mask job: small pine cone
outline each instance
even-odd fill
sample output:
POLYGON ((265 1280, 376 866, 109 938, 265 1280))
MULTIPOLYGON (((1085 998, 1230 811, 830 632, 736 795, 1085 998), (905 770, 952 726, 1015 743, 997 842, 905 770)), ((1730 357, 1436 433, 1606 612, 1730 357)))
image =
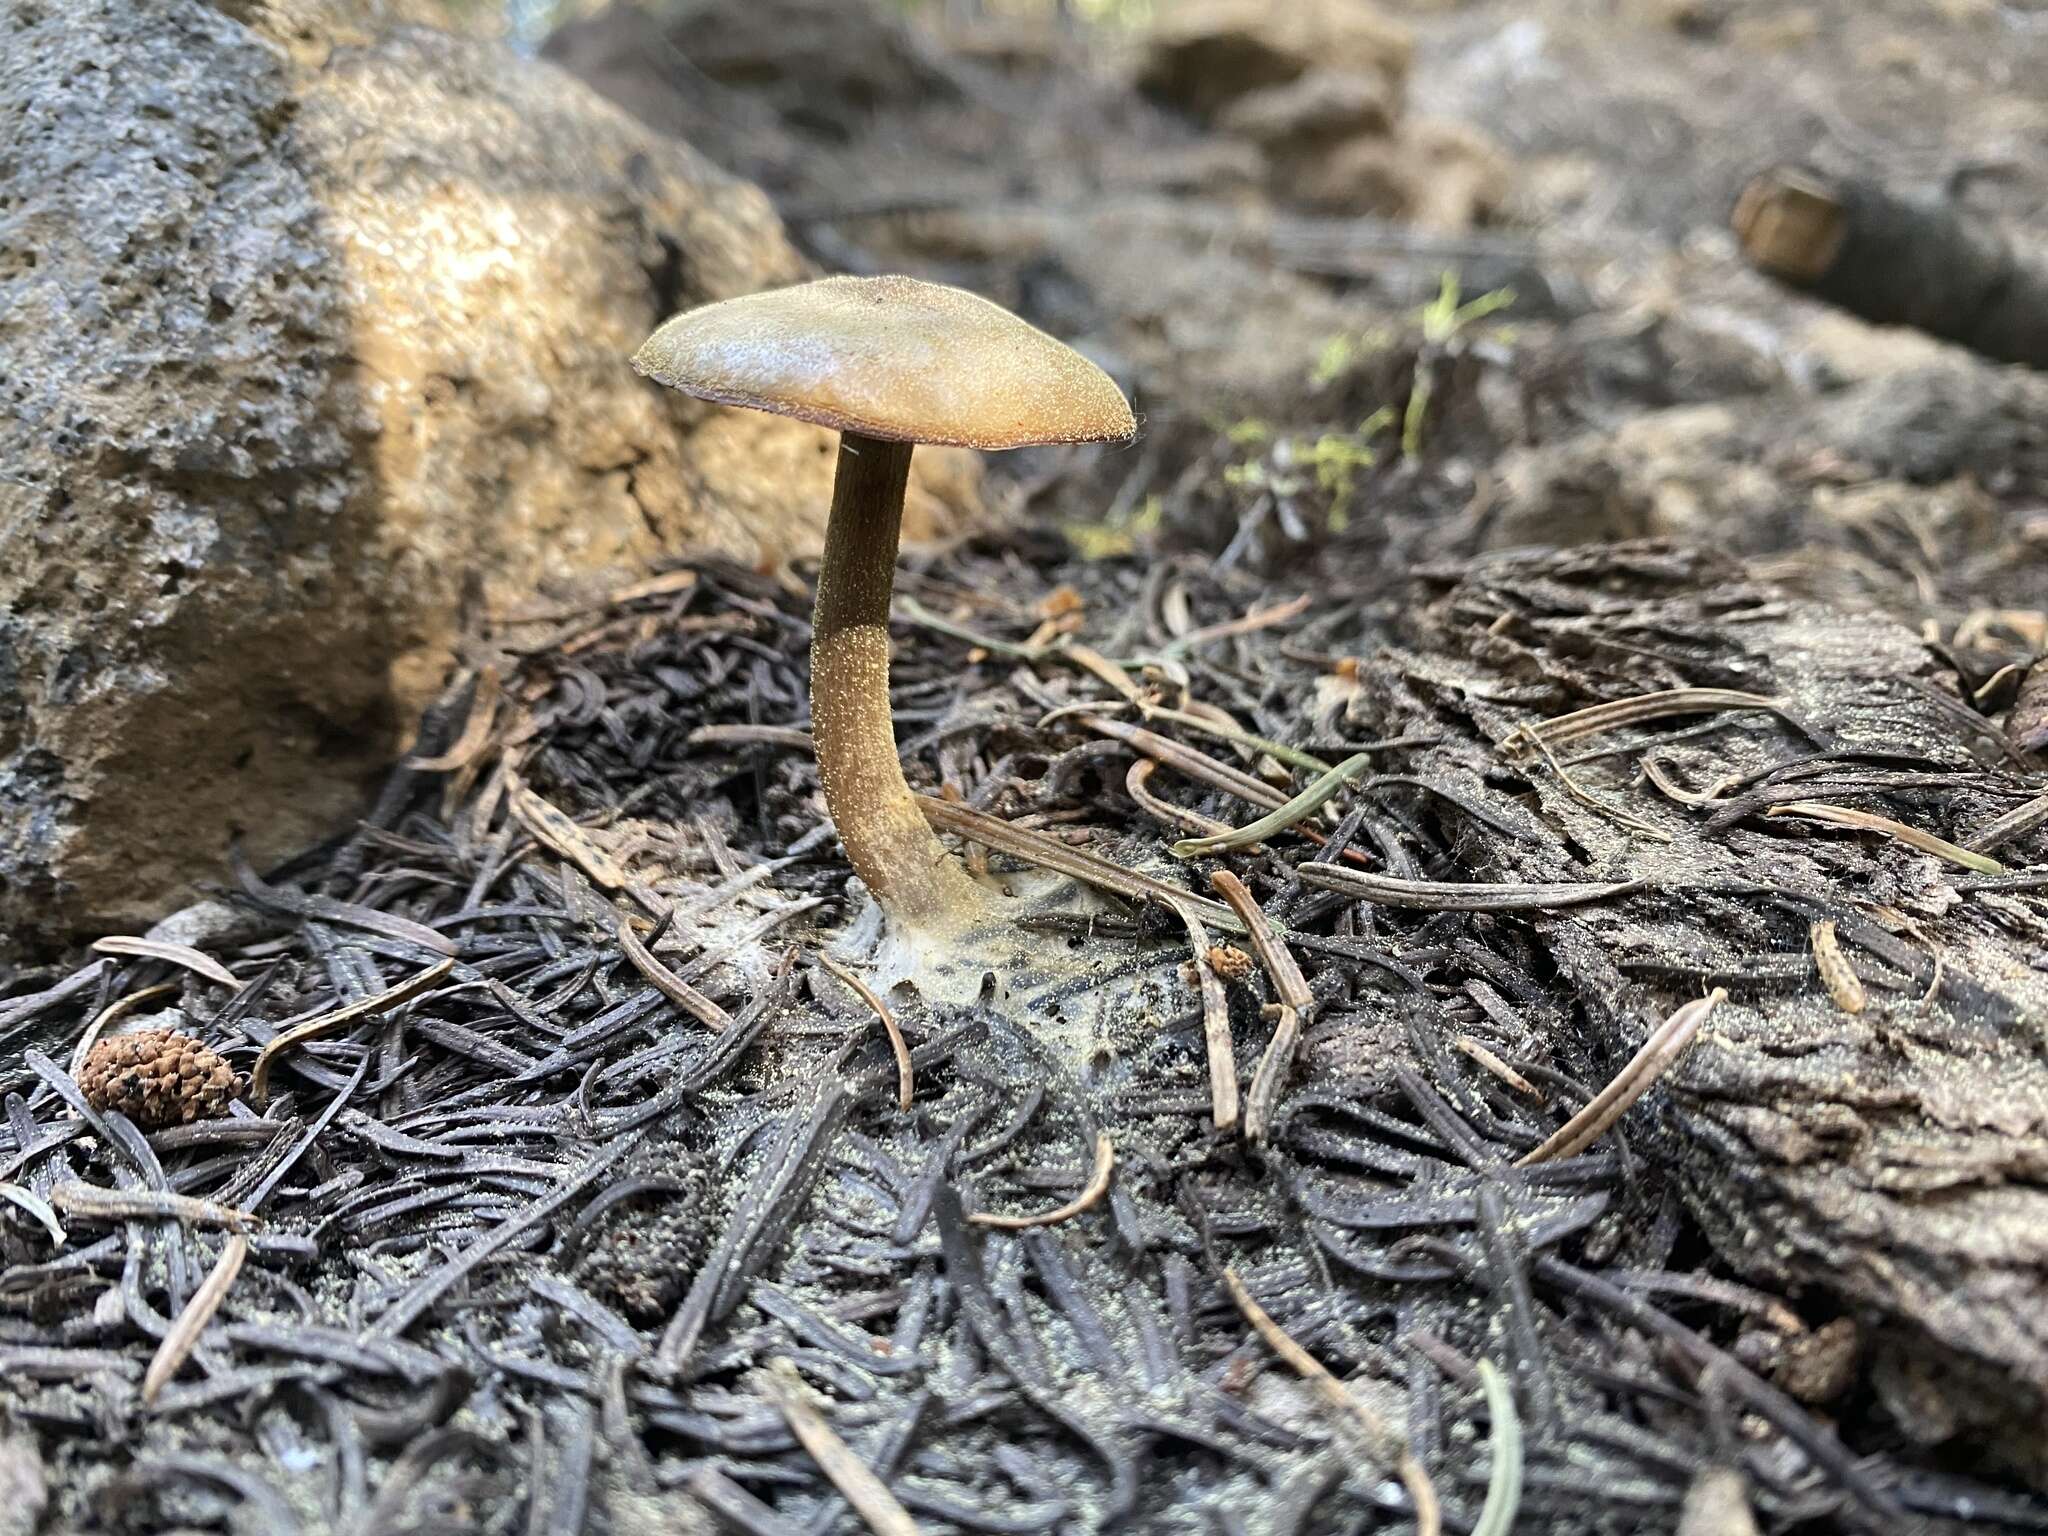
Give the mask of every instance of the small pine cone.
POLYGON ((101 1039, 89 1051, 79 1073, 79 1085, 89 1103, 99 1110, 118 1110, 143 1130, 154 1130, 221 1115, 238 1090, 237 1076, 223 1058, 190 1035, 166 1030, 151 1030, 101 1039))
POLYGON ((1241 949, 1228 945, 1214 945, 1208 949, 1206 957, 1209 966, 1224 982, 1241 985, 1251 980, 1254 973, 1254 963, 1251 956, 1241 949))

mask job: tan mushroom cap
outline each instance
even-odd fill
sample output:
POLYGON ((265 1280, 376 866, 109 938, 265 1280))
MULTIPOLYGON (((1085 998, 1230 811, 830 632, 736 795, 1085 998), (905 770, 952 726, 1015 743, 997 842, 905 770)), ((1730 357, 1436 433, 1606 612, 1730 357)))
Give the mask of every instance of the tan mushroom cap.
POLYGON ((669 319, 633 358, 636 370, 682 392, 717 403, 758 409, 880 439, 991 450, 1132 438, 1137 428, 1129 404, 1105 372, 1072 349, 989 301, 959 289, 898 276, 832 278, 714 303, 669 319))

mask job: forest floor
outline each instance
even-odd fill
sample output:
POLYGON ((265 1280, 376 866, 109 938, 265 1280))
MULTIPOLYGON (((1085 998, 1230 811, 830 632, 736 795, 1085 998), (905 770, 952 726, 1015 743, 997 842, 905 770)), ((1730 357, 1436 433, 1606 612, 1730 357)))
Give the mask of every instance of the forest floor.
POLYGON ((822 812, 808 741, 808 566, 768 573, 694 561, 609 593, 548 595, 489 633, 356 834, 278 871, 242 871, 172 935, 192 950, 103 956, 0 1008, 0 1182, 0 1390, 21 1433, 0 1440, 0 1485, 47 1488, 55 1529, 818 1531, 858 1527, 816 1447, 820 1412, 924 1531, 1414 1530, 1418 1492, 1464 1531, 1520 1501, 1515 1532, 2047 1530, 2048 800, 2011 717, 2019 671, 2048 644, 2048 383, 1790 298, 1740 267, 1722 223, 1736 182, 1763 161, 1803 157, 1915 185, 1950 177, 1989 212, 2040 221, 2048 112, 2026 86, 2048 25, 2021 7, 1552 4, 1417 8, 1409 107, 1483 126, 1517 167, 1499 223, 1468 234, 1306 214, 1187 181, 1217 145, 1051 35, 910 36, 910 63, 973 88, 867 102, 848 135, 831 90, 872 56, 788 47, 791 75, 677 95, 673 59, 612 89, 768 187, 821 261, 964 280, 1113 361, 1147 417, 1136 448, 1003 462, 1010 525, 904 558, 893 686, 905 768, 971 862, 995 875, 1079 874, 1099 903, 1018 922, 1082 967, 1082 983, 961 1008, 890 998, 908 1061, 822 957, 868 918, 822 812), (82 1102, 64 1064, 110 1005, 153 987, 153 1022, 192 1029, 266 1083, 228 1118, 146 1135, 82 1102), (1257 818, 1340 766, 1347 787, 1316 817, 1221 853, 1174 845, 1257 818), (225 1303, 169 1383, 141 1383, 202 1277, 238 1263, 225 1303), (1338 1377, 1336 1400, 1280 1363, 1275 1328, 1338 1377), (1450 268, 1464 300, 1514 287, 1504 310, 1427 309, 1450 268), (1598 1135, 1580 1134, 1615 1083, 1649 1090, 1598 1135))

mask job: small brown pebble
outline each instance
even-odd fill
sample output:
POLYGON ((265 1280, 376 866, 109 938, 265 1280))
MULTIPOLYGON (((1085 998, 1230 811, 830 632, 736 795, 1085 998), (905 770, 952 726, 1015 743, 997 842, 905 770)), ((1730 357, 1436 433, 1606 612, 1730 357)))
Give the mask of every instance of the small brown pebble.
POLYGON ((1227 983, 1242 984, 1249 981, 1254 973, 1254 963, 1250 955, 1231 945, 1214 945, 1206 952, 1208 964, 1218 977, 1227 983))
POLYGON ((222 1057, 188 1034, 153 1029, 104 1039, 92 1045, 77 1077, 87 1101, 97 1110, 121 1112, 143 1130, 155 1130, 221 1115, 240 1088, 234 1071, 222 1057))

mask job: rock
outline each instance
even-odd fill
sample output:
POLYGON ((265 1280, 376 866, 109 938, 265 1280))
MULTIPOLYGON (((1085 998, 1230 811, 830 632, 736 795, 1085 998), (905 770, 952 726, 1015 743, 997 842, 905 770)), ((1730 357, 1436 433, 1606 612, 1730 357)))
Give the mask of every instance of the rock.
MULTIPOLYGON (((261 863, 343 827, 442 672, 464 624, 548 580, 635 566, 694 543, 774 559, 816 541, 831 470, 829 438, 795 423, 701 406, 635 378, 625 359, 661 317, 686 306, 806 275, 762 194, 628 119, 561 73, 490 43, 419 30, 369 33, 308 6, 187 0, 23 0, 0 18, 0 407, 0 935, 17 942, 148 920, 198 877, 216 875, 232 828, 261 863)), ((924 452, 924 511, 974 501, 959 461, 924 452)))
POLYGON ((1139 88, 1157 100, 1203 119, 1213 118, 1227 106, 1252 92, 1287 84, 1318 68, 1379 78, 1397 102, 1409 69, 1414 45, 1407 30, 1358 0, 1291 0, 1287 5, 1271 5, 1265 0, 1186 0, 1161 11, 1144 39, 1135 77, 1139 88))

